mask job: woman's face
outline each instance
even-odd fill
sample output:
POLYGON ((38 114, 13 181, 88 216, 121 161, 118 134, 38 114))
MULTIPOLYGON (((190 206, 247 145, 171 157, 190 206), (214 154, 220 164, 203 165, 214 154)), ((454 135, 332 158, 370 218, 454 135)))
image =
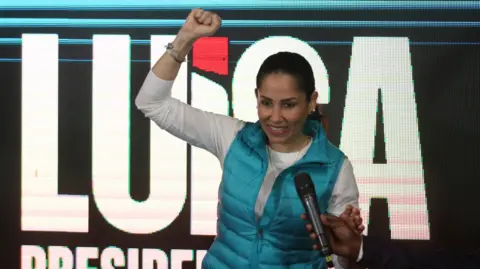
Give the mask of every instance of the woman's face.
POLYGON ((303 136, 303 129, 304 123, 309 114, 316 107, 317 92, 314 93, 308 102, 305 93, 298 88, 295 78, 289 74, 281 73, 273 73, 265 76, 260 86, 257 90, 257 110, 260 123, 269 140, 270 145, 282 145, 286 146, 295 144, 299 138, 303 136))

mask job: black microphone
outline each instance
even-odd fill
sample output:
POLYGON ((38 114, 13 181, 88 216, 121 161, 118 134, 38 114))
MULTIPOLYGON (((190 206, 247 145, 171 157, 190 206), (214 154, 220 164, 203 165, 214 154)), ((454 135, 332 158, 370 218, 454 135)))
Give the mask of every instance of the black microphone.
POLYGON ((326 262, 329 268, 334 267, 331 249, 328 241, 323 229, 323 226, 320 219, 320 212, 317 201, 315 193, 315 188, 313 183, 309 174, 303 172, 296 175, 294 181, 295 179, 295 186, 298 194, 306 211, 308 217, 312 225, 313 229, 317 236, 316 240, 319 247, 320 252, 324 255, 326 262))

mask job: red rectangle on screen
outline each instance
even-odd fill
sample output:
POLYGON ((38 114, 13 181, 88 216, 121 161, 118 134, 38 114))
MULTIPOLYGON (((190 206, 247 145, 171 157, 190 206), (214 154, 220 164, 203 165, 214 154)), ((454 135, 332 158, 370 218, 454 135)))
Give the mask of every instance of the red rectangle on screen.
POLYGON ((199 39, 194 43, 193 50, 193 66, 200 69, 208 72, 212 72, 216 73, 220 75, 228 75, 228 37, 205 37, 199 39))

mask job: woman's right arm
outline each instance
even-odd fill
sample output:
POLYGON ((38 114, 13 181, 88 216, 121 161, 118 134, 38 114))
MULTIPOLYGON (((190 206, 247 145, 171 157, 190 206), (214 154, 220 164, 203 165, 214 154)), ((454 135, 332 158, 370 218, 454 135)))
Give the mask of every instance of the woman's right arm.
POLYGON ((223 163, 223 159, 229 146, 233 140, 237 132, 242 128, 244 123, 237 119, 231 117, 204 111, 193 107, 171 96, 171 90, 174 82, 162 79, 156 75, 154 71, 150 71, 136 98, 135 103, 138 109, 140 110, 158 126, 162 129, 194 146, 205 149, 215 155, 223 163))
MULTIPOLYGON (((138 109, 142 111, 145 115, 153 121, 162 129, 194 146, 202 148, 212 153, 223 163, 223 159, 230 145, 239 129, 245 124, 241 121, 231 117, 207 112, 193 107, 176 99, 171 96, 171 91, 174 81, 180 69, 181 63, 175 59, 175 55, 165 52, 157 62, 147 76, 136 98, 135 103, 138 109)), ((195 24, 211 22, 216 19, 207 16, 217 16, 201 10, 193 10, 189 16, 184 26, 172 43, 173 47, 178 54, 177 57, 181 58, 188 54, 195 40, 203 34, 195 32, 203 30, 210 30, 205 25, 203 29, 195 24)), ((209 31, 217 31, 215 29, 209 31)))

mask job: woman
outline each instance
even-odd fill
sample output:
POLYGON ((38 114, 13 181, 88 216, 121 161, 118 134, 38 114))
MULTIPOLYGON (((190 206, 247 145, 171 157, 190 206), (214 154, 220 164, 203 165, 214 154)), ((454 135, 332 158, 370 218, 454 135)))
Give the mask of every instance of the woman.
MULTIPOLYGON (((304 210, 296 192, 293 177, 300 172, 306 172, 310 174, 314 183, 322 212, 340 215, 348 203, 358 207, 358 190, 352 171, 352 167, 341 151, 329 143, 319 121, 306 119, 316 110, 317 95, 312 69, 306 60, 298 54, 283 52, 270 56, 261 66, 257 77, 258 123, 244 122, 234 118, 202 111, 171 97, 171 88, 181 64, 197 38, 214 34, 220 25, 220 18, 215 14, 195 8, 190 14, 173 42, 167 46, 167 51, 156 63, 147 77, 136 99, 136 106, 161 128, 192 145, 209 151, 219 159, 224 171, 219 193, 217 236, 203 261, 202 268, 325 268, 325 262, 318 252, 311 248, 312 242, 305 228, 305 221, 300 218, 304 210)), ((336 268, 346 268, 338 263, 340 259, 334 258, 336 268)))

